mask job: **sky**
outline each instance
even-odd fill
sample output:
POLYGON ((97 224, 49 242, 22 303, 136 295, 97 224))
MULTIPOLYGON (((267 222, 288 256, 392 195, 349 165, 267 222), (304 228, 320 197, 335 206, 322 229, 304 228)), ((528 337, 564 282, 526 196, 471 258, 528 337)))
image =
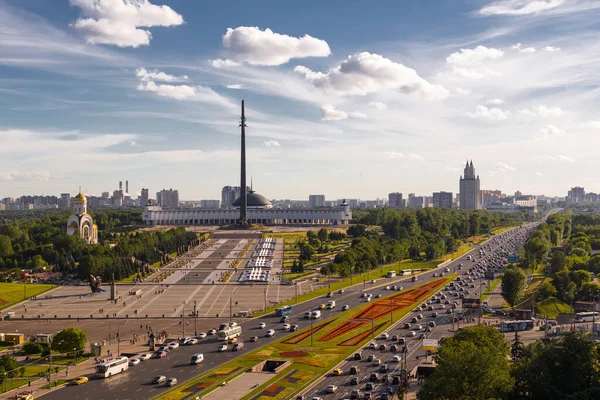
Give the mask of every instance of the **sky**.
POLYGON ((178 189, 182 200, 219 199, 223 185, 239 185, 239 124, 241 99, 246 101, 248 179, 253 178, 254 189, 270 199, 307 199, 309 194, 325 194, 327 198, 385 198, 390 191, 428 195, 437 190, 456 192, 466 160, 472 160, 483 189, 563 196, 571 186, 584 186, 587 191, 600 191, 598 146, 600 139, 600 40, 600 0, 401 0, 291 2, 287 1, 87 0, 0 0, 0 197, 40 194, 76 193, 80 185, 89 196, 116 189, 119 181, 128 180, 132 197, 149 187, 151 195, 164 188, 178 189))

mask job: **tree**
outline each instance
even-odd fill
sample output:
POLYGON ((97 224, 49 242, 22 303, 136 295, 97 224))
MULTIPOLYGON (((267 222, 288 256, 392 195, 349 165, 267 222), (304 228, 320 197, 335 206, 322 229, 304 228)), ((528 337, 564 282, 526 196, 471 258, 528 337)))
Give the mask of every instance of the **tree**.
POLYGON ((86 334, 78 328, 66 328, 61 331, 55 335, 51 345, 52 349, 62 353, 67 353, 75 351, 82 351, 85 346, 87 338, 86 334))
POLYGON ((523 343, 520 339, 518 332, 515 332, 515 337, 512 343, 511 347, 511 351, 512 361, 516 361, 520 360, 522 355, 524 351, 524 347, 523 343))
POLYGON ((43 350, 42 346, 38 343, 34 342, 27 342, 23 344, 22 348, 25 353, 29 355, 36 354, 40 354, 43 350))
POLYGON ((6 377, 13 378, 19 376, 23 373, 23 370, 12 356, 5 354, 0 357, 0 383, 2 383, 6 377))
POLYGON ((539 286, 538 290, 538 294, 541 299, 546 299, 551 297, 555 297, 557 294, 557 289, 550 282, 546 281, 539 286))
POLYGON ((0 234, 0 257, 4 258, 12 256, 14 252, 11 239, 8 236, 0 234))
POLYGON ((418 395, 418 400, 461 399, 487 399, 500 397, 512 390, 513 380, 510 376, 510 369, 507 357, 509 353, 508 346, 502 334, 492 327, 479 326, 465 329, 453 337, 447 337, 440 346, 436 358, 437 365, 431 377, 427 379, 418 395))
POLYGON ((597 367, 598 353, 595 345, 586 334, 579 332, 568 332, 552 341, 538 341, 528 347, 528 351, 515 366, 513 374, 516 380, 515 395, 516 399, 525 398, 533 400, 564 399, 571 395, 575 399, 583 398, 574 395, 579 392, 588 393, 592 390, 600 388, 600 374, 597 367), (521 394, 527 392, 527 397, 521 394))
POLYGON ((366 231, 366 226, 361 224, 356 224, 358 225, 353 225, 347 230, 347 234, 352 237, 356 238, 357 237, 363 236, 366 231))
POLYGON ((527 278, 524 272, 519 268, 512 266, 506 267, 506 269, 501 281, 502 289, 501 293, 504 298, 510 305, 512 308, 516 304, 523 295, 526 285, 527 278))

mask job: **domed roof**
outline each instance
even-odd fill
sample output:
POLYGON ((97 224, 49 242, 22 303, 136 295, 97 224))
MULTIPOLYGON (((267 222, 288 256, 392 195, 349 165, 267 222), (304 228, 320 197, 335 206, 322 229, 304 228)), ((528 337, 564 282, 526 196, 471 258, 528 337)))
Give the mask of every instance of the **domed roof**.
MULTIPOLYGON (((267 207, 272 206, 271 202, 263 196, 253 191, 249 191, 247 194, 247 207, 267 207)), ((241 207, 241 198, 238 198, 233 202, 233 206, 237 207, 241 207)))
POLYGON ((74 200, 77 201, 81 201, 86 202, 87 200, 85 196, 80 192, 79 194, 75 196, 74 200))

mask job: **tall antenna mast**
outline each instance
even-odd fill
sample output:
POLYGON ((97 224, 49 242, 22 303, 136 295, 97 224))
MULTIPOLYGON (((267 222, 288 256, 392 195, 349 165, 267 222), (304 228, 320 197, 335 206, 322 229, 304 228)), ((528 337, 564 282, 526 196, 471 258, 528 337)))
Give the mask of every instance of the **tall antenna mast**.
POLYGON ((241 164, 240 203, 240 217, 239 224, 243 226, 248 226, 247 215, 247 195, 246 172, 246 156, 245 133, 246 124, 245 111, 245 103, 242 99, 241 108, 241 119, 240 123, 241 131, 241 164))

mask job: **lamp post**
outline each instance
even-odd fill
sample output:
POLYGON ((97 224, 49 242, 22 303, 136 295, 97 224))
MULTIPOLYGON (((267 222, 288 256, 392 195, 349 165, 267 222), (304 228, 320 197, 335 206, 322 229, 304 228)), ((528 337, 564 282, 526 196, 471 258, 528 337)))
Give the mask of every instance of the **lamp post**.
POLYGON ((196 337, 198 335, 197 330, 197 302, 198 301, 194 300, 194 333, 196 337))

